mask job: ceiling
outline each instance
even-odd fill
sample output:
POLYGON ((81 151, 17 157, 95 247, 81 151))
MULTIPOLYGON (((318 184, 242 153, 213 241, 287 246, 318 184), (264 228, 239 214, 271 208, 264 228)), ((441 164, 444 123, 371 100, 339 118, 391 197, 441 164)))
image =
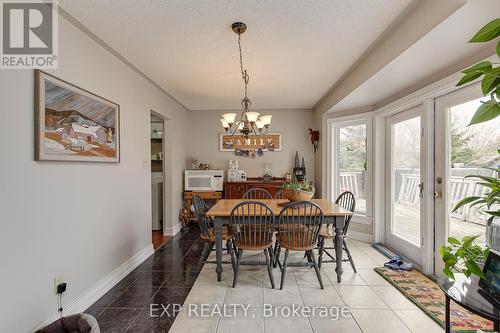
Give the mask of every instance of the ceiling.
POLYGON ((197 0, 144 1, 134 0, 60 0, 61 7, 190 110, 223 110, 239 108, 243 89, 239 68, 236 36, 229 28, 234 21, 244 21, 248 26, 248 30, 242 37, 244 60, 250 76, 249 95, 254 109, 279 109, 312 108, 362 54, 403 11, 412 0, 316 0, 312 1, 268 0, 197 0))
POLYGON ((482 43, 476 44, 466 43, 484 25, 497 17, 500 12, 500 0, 470 0, 469 1, 382 69, 363 83, 333 107, 329 112, 337 112, 362 108, 368 106, 379 106, 398 98, 401 93, 407 94, 409 90, 416 90, 441 78, 456 72, 471 64, 463 64, 473 58, 473 63, 494 54, 495 42, 487 44, 482 43))

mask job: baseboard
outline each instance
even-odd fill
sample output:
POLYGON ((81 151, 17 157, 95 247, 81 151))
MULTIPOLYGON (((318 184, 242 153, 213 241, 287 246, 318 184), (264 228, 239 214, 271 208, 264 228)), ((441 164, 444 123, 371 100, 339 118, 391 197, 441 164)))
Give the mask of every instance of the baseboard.
POLYGON ((165 227, 164 234, 166 236, 174 236, 178 233, 179 233, 181 229, 181 226, 178 222, 177 224, 171 227, 165 227))
POLYGON ((349 238, 352 239, 366 242, 371 243, 373 242, 373 236, 372 234, 368 234, 352 230, 349 230, 349 238))
MULTIPOLYGON (((64 316, 77 313, 81 313, 94 303, 132 271, 151 255, 154 253, 152 243, 145 248, 137 253, 102 279, 98 283, 78 297, 64 308, 63 314, 64 316)), ((57 312, 37 328, 38 329, 44 327, 59 318, 59 314, 57 312)))

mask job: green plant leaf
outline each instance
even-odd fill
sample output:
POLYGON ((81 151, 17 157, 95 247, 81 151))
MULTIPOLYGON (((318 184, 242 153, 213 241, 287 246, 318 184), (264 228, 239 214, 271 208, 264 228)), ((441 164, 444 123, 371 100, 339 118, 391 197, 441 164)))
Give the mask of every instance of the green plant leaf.
POLYGON ((476 178, 484 180, 485 182, 491 184, 487 187, 490 187, 493 182, 494 182, 495 178, 486 176, 478 175, 467 175, 463 177, 466 178, 476 178))
POLYGON ((486 213, 493 216, 500 217, 500 211, 485 211, 485 213, 486 213))
POLYGON ((462 73, 467 74, 481 73, 483 74, 492 69, 492 63, 489 61, 483 61, 463 70, 462 69, 462 73))
POLYGON ((471 259, 465 262, 465 265, 470 272, 475 275, 481 278, 484 278, 484 274, 479 266, 475 261, 471 259))
POLYGON ((463 273, 466 277, 470 277, 472 273, 471 272, 471 271, 467 269, 463 269, 462 271, 463 273))
POLYGON ((448 243, 454 244, 457 245, 461 245, 460 241, 455 238, 450 236, 449 238, 448 236, 448 243))
POLYGON ((475 113, 473 117, 468 126, 469 126, 487 121, 488 121, 495 118, 500 115, 500 105, 494 100, 489 100, 489 101, 482 103, 482 104, 475 113))
POLYGON ((463 70, 464 75, 461 79, 457 84, 456 86, 460 86, 466 83, 473 81, 478 78, 487 73, 491 73, 492 66, 491 62, 487 61, 482 61, 468 68, 463 70))
POLYGON ((499 36, 500 34, 500 18, 498 18, 490 22, 480 29, 469 42, 473 43, 480 42, 486 42, 491 40, 499 36))
POLYGON ((498 57, 500 57, 500 39, 497 43, 496 52, 498 57))
POLYGON ((465 236, 462 241, 462 248, 465 249, 470 247, 471 245, 480 235, 476 235, 472 236, 465 236))
MULTIPOLYGON (((475 201, 482 199, 482 197, 476 196, 470 196, 472 197, 468 197, 464 198, 456 203, 454 207, 452 212, 455 212, 460 208, 475 201)), ((453 237, 451 237, 447 239, 449 240, 453 237)), ((456 244, 459 245, 460 243, 456 244)))
POLYGON ((486 204, 486 199, 482 199, 480 200, 479 200, 475 202, 471 203, 469 207, 471 207, 482 204, 486 204))
POLYGON ((456 85, 456 86, 460 86, 475 80, 485 74, 481 73, 471 73, 469 74, 465 74, 456 85))
POLYGON ((443 269, 443 273, 444 275, 452 280, 455 280, 454 275, 452 271, 449 267, 444 267, 443 269))
POLYGON ((500 67, 498 67, 485 74, 484 78, 482 79, 481 86, 484 97, 485 96, 490 92, 495 89, 500 83, 500 67))

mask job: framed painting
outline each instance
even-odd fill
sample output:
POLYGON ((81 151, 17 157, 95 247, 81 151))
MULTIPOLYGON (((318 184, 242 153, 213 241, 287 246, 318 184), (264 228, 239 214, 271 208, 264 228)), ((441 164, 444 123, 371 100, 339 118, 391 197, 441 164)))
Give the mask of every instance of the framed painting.
POLYGON ((268 134, 254 135, 252 134, 245 138, 241 135, 220 134, 219 143, 219 150, 226 152, 232 151, 236 151, 256 150, 261 149, 264 151, 281 151, 282 147, 282 138, 280 133, 266 133, 268 134))
POLYGON ((120 135, 119 120, 120 110, 119 105, 60 79, 36 69, 35 74, 35 161, 73 161, 96 162, 120 162, 120 135))

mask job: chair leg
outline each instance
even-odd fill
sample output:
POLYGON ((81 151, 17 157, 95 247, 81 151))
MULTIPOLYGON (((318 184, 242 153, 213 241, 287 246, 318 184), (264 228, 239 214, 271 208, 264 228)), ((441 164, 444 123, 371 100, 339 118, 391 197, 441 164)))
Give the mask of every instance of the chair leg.
POLYGON ((280 290, 282 290, 284 285, 285 276, 287 264, 288 254, 289 256, 289 251, 290 250, 286 249, 283 263, 281 273, 281 279, 280 290))
POLYGON ((242 249, 239 249, 237 254, 236 263, 234 271, 233 283, 233 287, 234 289, 236 285, 239 268, 243 251, 242 249))
POLYGON ((309 251, 305 251, 305 252, 304 256, 306 257, 309 264, 312 264, 312 261, 309 251))
POLYGON ((235 255, 235 248, 236 248, 232 241, 230 241, 230 245, 229 243, 228 247, 231 259, 231 263, 234 273, 235 267, 235 262, 236 264, 235 255))
POLYGON ((271 251, 270 248, 268 249, 264 249, 264 253, 266 258, 266 263, 267 269, 269 276, 272 288, 273 290, 275 287, 274 279, 271 267, 270 254, 271 251))
POLYGON ((273 260, 274 260, 273 265, 274 269, 275 268, 279 265, 280 265, 280 271, 282 267, 279 261, 279 260, 281 249, 278 242, 277 242, 275 246, 273 260))
POLYGON ((320 289, 325 289, 325 287, 323 285, 323 280, 321 277, 321 272, 320 272, 317 264, 316 263, 316 258, 314 257, 314 253, 311 249, 311 251, 309 251, 311 258, 311 259, 313 263, 314 270, 316 271, 316 276, 318 277, 319 285, 322 288, 320 289))
POLYGON ((346 253, 348 257, 350 263, 352 267, 354 272, 357 273, 353 259, 348 248, 345 240, 343 240, 343 246, 346 253))
POLYGON ((314 269, 315 269, 316 273, 321 289, 324 289, 324 286, 322 280, 321 273, 316 262, 315 257, 315 256, 312 250, 310 251, 309 251, 312 261, 314 269))
POLYGON ((201 271, 203 264, 207 259, 208 256, 210 252, 209 250, 210 248, 210 243, 208 242, 204 242, 204 247, 201 255, 198 262, 197 267, 197 272, 201 271))
POLYGON ((227 254, 230 254, 230 247, 229 249, 230 245, 230 240, 227 240, 226 242, 226 246, 227 254))
POLYGON ((321 269, 322 262, 323 258, 324 246, 324 238, 320 238, 319 245, 319 249, 318 264, 318 268, 321 269))

